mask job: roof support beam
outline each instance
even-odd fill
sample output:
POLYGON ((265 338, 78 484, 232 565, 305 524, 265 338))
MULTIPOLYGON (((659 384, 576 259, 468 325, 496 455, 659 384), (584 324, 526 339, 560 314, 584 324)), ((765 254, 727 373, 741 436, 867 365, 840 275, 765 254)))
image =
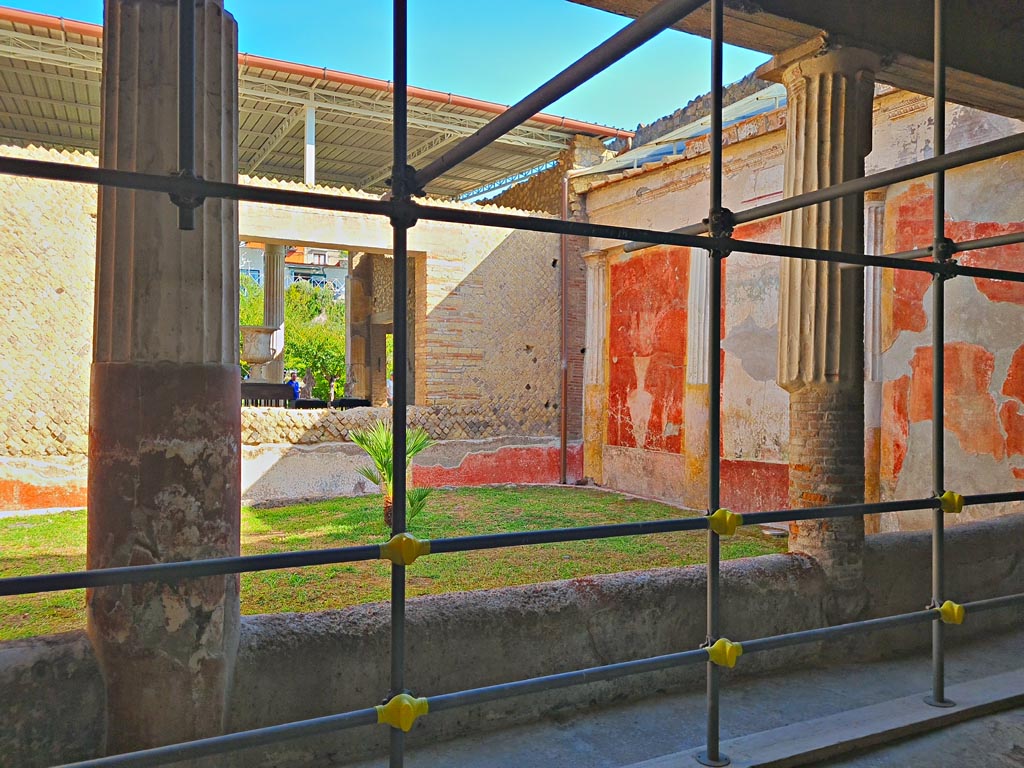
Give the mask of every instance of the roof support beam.
MULTIPOLYGON (((460 134, 452 132, 444 132, 420 143, 409 150, 407 157, 408 164, 414 166, 416 161, 447 145, 459 140, 460 134)), ((391 171, 388 167, 381 170, 364 178, 360 183, 360 187, 368 190, 379 184, 391 175, 391 171)))
POLYGON ((260 149, 252 161, 248 163, 244 171, 248 175, 253 175, 259 167, 277 148, 284 139, 303 121, 304 117, 303 113, 295 113, 283 120, 280 125, 260 149))

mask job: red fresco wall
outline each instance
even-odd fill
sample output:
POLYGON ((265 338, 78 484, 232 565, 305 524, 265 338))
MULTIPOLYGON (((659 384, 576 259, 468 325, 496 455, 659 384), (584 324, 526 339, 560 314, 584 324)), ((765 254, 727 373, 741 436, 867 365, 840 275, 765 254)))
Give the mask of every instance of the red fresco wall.
MULTIPOLYGON (((414 485, 422 487, 471 486, 508 483, 525 484, 554 484, 560 481, 560 453, 558 447, 532 446, 506 446, 492 452, 480 453, 468 453, 458 466, 448 467, 437 465, 414 465, 412 473, 414 485)), ((582 477, 582 444, 577 443, 568 445, 567 456, 567 483, 572 484, 582 477)))
MULTIPOLYGON (((946 429, 956 435, 962 449, 969 454, 990 456, 997 461, 1024 455, 1024 344, 1016 349, 1005 381, 994 380, 995 354, 981 345, 951 340, 945 344, 946 370, 944 385, 946 429), (999 405, 997 392, 1011 399, 999 405)), ((932 354, 930 345, 915 347, 910 361, 911 373, 883 383, 881 477, 893 487, 906 461, 909 424, 932 420, 932 354)), ((924 298, 932 279, 925 273, 895 271, 887 275, 891 289, 891 305, 883 324, 883 349, 889 349, 902 331, 921 332, 928 326, 924 298)), ((894 233, 890 246, 897 251, 921 247, 932 240, 932 197, 930 187, 916 183, 887 204, 886 231, 894 233)), ((1024 271, 1024 243, 956 255, 958 262, 970 265, 1024 271)), ((946 235, 957 242, 1024 230, 1024 222, 996 223, 947 220, 946 235)), ((971 278, 986 300, 1024 305, 1024 284, 971 278)), ((1016 344, 1024 337, 1024 327, 1017 339, 993 339, 993 343, 1016 344)), ((1024 480, 1024 467, 1010 467, 1013 476, 1024 480)))
POLYGON ((624 261, 613 261, 609 266, 610 304, 608 423, 608 445, 643 448, 649 450, 681 453, 683 442, 683 417, 686 352, 689 248, 656 247, 647 249, 624 261))

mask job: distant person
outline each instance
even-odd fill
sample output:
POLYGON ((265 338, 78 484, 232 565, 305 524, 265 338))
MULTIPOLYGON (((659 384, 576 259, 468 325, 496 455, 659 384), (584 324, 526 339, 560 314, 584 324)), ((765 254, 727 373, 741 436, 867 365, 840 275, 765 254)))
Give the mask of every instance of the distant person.
POLYGON ((394 387, 393 380, 392 376, 388 376, 386 383, 386 393, 388 407, 393 405, 393 393, 394 387))
POLYGON ((292 399, 294 403, 299 397, 300 389, 301 385, 297 378, 297 372, 292 372, 289 379, 286 383, 291 387, 293 392, 292 399))

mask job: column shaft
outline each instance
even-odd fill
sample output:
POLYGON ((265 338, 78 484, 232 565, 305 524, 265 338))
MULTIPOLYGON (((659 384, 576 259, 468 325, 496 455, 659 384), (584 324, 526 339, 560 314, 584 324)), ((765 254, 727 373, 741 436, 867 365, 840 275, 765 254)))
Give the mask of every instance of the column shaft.
MULTIPOLYGON (((188 232, 177 229, 177 210, 165 195, 101 187, 99 203, 94 349, 91 392, 88 505, 88 567, 92 569, 237 555, 239 548, 240 453, 237 205, 232 201, 208 200, 196 213, 196 229, 188 232)), ((238 576, 93 589, 87 595, 89 632, 107 687, 108 751, 114 753, 221 733, 239 631, 238 576)), ((177 2, 173 0, 107 0, 105 8, 101 166, 161 174, 177 167, 177 2)), ((220 0, 195 0, 197 40, 196 170, 205 179, 231 181, 237 177, 237 27, 220 0)))
POLYGON ((603 449, 607 419, 607 356, 606 352, 608 320, 608 274, 607 255, 599 250, 583 254, 586 266, 586 312, 584 370, 584 411, 583 415, 584 459, 583 474, 598 484, 603 483, 603 449))
POLYGON ((285 307, 284 292, 286 247, 282 245, 267 244, 264 256, 264 326, 277 328, 271 340, 271 347, 275 357, 263 366, 263 378, 273 383, 281 383, 284 379, 284 361, 283 357, 285 328, 285 320, 284 315, 285 307))
MULTIPOLYGON (((858 502, 864 500, 864 270, 820 262, 786 259, 780 268, 779 384, 790 392, 790 504, 802 507, 858 502)), ((863 175, 864 158, 870 149, 874 71, 879 64, 876 54, 852 48, 838 48, 788 66, 782 74, 788 93, 787 133, 784 189, 786 196, 821 188, 863 175)), ((858 615, 862 606, 862 566, 864 525, 861 517, 798 522, 791 525, 790 548, 816 557, 829 575, 834 587, 833 616, 838 621, 858 615)), ((791 245, 863 252, 863 199, 857 195, 842 199, 792 212, 784 216, 784 241, 791 245)))

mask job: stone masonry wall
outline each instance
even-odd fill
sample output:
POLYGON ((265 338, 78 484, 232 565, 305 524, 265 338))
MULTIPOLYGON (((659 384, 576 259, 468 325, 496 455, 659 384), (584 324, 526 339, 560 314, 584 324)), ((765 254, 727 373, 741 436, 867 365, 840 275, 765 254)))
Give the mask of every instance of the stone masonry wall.
MULTIPOLYGON (((7 386, 0 400, 0 509, 24 506, 83 505, 87 443, 95 249, 96 190, 88 185, 65 184, 13 176, 0 176, 0 316, 4 321, 0 375, 7 386), (43 488, 56 481, 63 490, 47 498, 43 488)), ((5 156, 96 166, 96 157, 87 154, 5 146, 0 151, 5 156)))
MULTIPOLYGON (((345 410, 321 409, 314 410, 246 407, 242 409, 242 445, 288 444, 305 445, 347 441, 352 430, 365 429, 378 420, 391 420, 391 408, 357 408, 345 410)), ((412 406, 408 408, 410 426, 424 428, 437 441, 476 439, 492 435, 536 435, 530 402, 519 402, 496 409, 485 403, 435 406, 412 406)))
POLYGON ((576 136, 572 144, 560 153, 557 165, 505 191, 488 202, 498 205, 531 211, 542 211, 558 216, 562 210, 562 190, 563 178, 566 172, 575 168, 590 167, 604 161, 610 154, 599 139, 585 136, 576 136))

